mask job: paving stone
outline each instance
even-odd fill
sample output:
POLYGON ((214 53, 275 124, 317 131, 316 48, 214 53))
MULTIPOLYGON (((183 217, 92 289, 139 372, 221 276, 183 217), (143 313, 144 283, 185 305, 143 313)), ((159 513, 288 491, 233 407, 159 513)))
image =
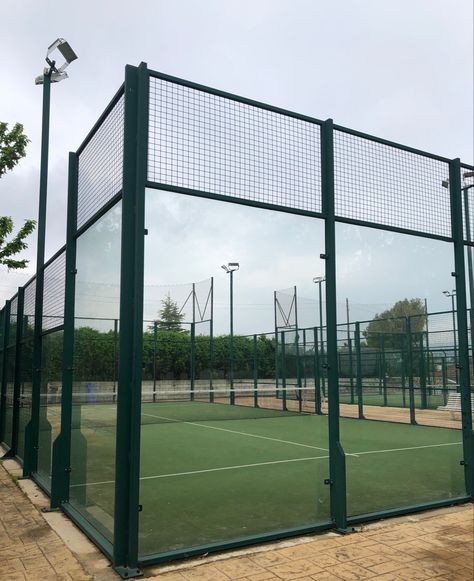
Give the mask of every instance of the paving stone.
POLYGON ((306 576, 312 576, 323 571, 322 568, 306 559, 302 559, 293 561, 272 567, 272 570, 276 575, 282 579, 287 580, 297 579, 306 576))

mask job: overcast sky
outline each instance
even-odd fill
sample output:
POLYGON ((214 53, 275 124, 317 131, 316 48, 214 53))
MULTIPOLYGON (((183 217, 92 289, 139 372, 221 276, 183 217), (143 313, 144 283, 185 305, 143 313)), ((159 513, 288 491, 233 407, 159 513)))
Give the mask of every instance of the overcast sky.
MULTIPOLYGON (((31 141, 27 156, 14 171, 0 179, 0 214, 13 216, 17 224, 37 214, 41 121, 41 88, 34 85, 34 78, 43 70, 46 47, 60 35, 68 40, 80 58, 69 67, 70 78, 52 88, 52 102, 46 257, 50 256, 64 243, 68 151, 75 151, 123 79, 124 65, 146 61, 150 68, 323 119, 331 117, 336 123, 470 163, 473 159, 473 16, 471 0, 331 0, 184 0, 67 2, 26 0, 22 2, 4 1, 2 10, 0 119, 9 123, 22 122, 31 141)), ((340 225, 339 263, 340 303, 347 295, 355 303, 390 304, 402 296, 427 296, 435 309, 446 306, 440 290, 451 285, 451 249, 419 239, 412 247, 394 235, 356 231, 340 225), (432 269, 413 283, 413 264, 431 260, 432 269)), ((264 292, 301 283, 302 294, 314 296, 308 276, 324 273, 318 259, 322 247, 300 258, 307 271, 295 269, 291 277, 278 276, 264 292)), ((245 246, 237 236, 234 247, 228 242, 220 254, 216 248, 216 231, 201 243, 212 249, 212 265, 243 257, 263 239, 263 233, 245 246)), ((36 241, 33 237, 26 255, 32 262, 22 274, 0 271, 0 302, 12 295, 17 286, 24 283, 34 272, 36 241)), ((181 282, 217 276, 208 263, 179 273, 181 282)), ((241 308, 249 302, 248 289, 242 280, 241 308)), ((305 231, 309 241, 321 240, 321 230, 305 231)), ((256 293, 252 299, 256 306, 269 299, 256 293)), ((168 271, 167 277, 178 277, 178 272, 168 271)), ((268 220, 269 231, 276 225, 268 220)))

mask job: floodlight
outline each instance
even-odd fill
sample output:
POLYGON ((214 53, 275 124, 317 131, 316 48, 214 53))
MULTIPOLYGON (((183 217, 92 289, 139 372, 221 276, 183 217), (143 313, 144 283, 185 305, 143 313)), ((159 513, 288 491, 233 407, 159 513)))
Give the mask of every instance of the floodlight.
POLYGON ((323 276, 316 276, 318 277, 313 277, 313 282, 316 283, 320 283, 325 281, 325 277, 323 276))
POLYGON ((443 180, 441 183, 442 187, 446 188, 447 190, 449 187, 449 180, 443 180))
POLYGON ((463 178, 465 179, 469 178, 474 177, 474 171, 469 171, 471 172, 466 172, 463 174, 463 178))
POLYGON ((240 265, 236 262, 230 262, 226 265, 222 265, 221 268, 225 270, 226 273, 228 273, 239 270, 240 265))
POLYGON ((43 75, 38 76, 35 80, 35 84, 39 85, 43 84, 45 75, 50 77, 51 82, 59 82, 69 77, 64 71, 69 64, 78 58, 76 54, 67 41, 62 38, 59 38, 49 46, 47 52, 45 59, 49 66, 49 68, 45 68, 43 75), (58 68, 56 65, 56 60, 49 56, 57 50, 65 60, 58 68))

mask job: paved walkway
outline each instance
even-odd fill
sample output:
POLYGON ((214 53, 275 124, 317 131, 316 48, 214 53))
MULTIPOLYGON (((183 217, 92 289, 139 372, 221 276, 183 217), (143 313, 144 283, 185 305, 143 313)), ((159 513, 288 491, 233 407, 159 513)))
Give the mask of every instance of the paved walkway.
MULTIPOLYGON (((289 540, 146 569, 145 578, 160 581, 292 581, 354 581, 368 579, 383 581, 423 581, 429 579, 460 581, 472 581, 474 577, 474 520, 473 505, 469 504, 380 522, 362 527, 358 532, 345 536, 329 533, 289 540)), ((120 579, 112 571, 109 563, 101 554, 62 513, 40 513, 39 508, 47 505, 47 498, 30 480, 14 482, 20 470, 16 462, 9 460, 0 465, 0 580, 5 581, 27 580, 68 581, 110 581, 120 579)))

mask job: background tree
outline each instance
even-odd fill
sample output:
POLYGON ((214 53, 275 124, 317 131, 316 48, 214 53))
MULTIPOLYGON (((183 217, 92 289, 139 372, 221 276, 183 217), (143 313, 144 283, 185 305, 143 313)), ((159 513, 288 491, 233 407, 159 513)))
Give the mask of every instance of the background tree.
POLYGON ((381 336, 383 335, 384 347, 400 349, 403 347, 406 335, 406 317, 411 317, 411 328, 414 344, 419 343, 421 334, 425 330, 426 322, 426 315, 425 304, 423 300, 419 298, 404 299, 397 302, 390 308, 375 316, 363 333, 368 347, 380 347, 381 336))
MULTIPOLYGON (((11 236, 14 227, 12 218, 8 216, 0 217, 0 265, 6 266, 10 269, 24 269, 28 263, 26 259, 18 260, 11 258, 28 247, 25 240, 34 230, 37 221, 30 219, 25 220, 24 224, 16 234, 8 241, 6 240, 11 236)), ((13 169, 16 165, 26 154, 26 147, 29 141, 28 137, 24 134, 22 125, 17 122, 9 132, 7 123, 0 122, 0 178, 8 171, 13 169)))
POLYGON ((168 294, 166 298, 161 301, 162 307, 159 312, 159 318, 156 320, 158 331, 164 331, 185 332, 181 325, 185 315, 180 310, 176 301, 173 300, 169 294, 168 294))

